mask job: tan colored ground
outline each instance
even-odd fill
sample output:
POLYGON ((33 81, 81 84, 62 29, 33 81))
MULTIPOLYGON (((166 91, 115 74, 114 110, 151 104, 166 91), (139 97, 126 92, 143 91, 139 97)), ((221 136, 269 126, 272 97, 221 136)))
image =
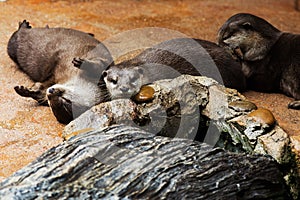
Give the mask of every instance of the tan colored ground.
MULTIPOLYGON (((14 65, 6 53, 6 47, 9 37, 16 29, 19 21, 26 19, 35 27, 48 25, 52 27, 67 27, 94 33, 97 39, 103 40, 123 31, 141 27, 163 27, 179 31, 189 36, 215 41, 217 30, 228 17, 238 12, 249 12, 265 18, 281 30, 300 34, 300 12, 296 12, 293 8, 293 0, 238 0, 234 1, 230 0, 180 0, 167 1, 159 0, 135 0, 71 1, 57 1, 35 0, 26 1, 16 0, 11 0, 6 2, 0 2, 0 22, 1 26, 0 33, 0 79, 1 83, 0 94, 0 169, 0 180, 8 176, 30 162, 46 150, 60 143, 62 140, 59 136, 63 128, 55 119, 48 107, 38 107, 34 101, 19 97, 13 90, 14 86, 20 84, 31 84, 25 75, 15 69, 14 65)), ((246 96, 258 105, 269 109, 273 112, 279 123, 289 134, 300 141, 300 111, 287 110, 286 105, 292 99, 279 94, 264 94, 247 91, 246 96)))

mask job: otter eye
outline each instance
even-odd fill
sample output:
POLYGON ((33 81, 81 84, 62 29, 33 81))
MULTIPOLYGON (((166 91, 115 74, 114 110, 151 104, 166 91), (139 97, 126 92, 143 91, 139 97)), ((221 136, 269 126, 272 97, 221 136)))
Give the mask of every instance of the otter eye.
POLYGON ((139 78, 135 76, 135 77, 130 78, 130 81, 131 83, 136 81, 136 80, 139 78))
POLYGON ((112 80, 113 85, 114 84, 117 84, 117 80, 112 80))
POLYGON ((106 77, 108 73, 105 71, 102 73, 103 77, 106 77))
POLYGON ((110 82, 114 83, 112 84, 117 84, 117 77, 116 79, 110 78, 106 79, 110 82))
POLYGON ((251 24, 249 22, 245 22, 242 26, 245 30, 249 30, 253 28, 251 24))

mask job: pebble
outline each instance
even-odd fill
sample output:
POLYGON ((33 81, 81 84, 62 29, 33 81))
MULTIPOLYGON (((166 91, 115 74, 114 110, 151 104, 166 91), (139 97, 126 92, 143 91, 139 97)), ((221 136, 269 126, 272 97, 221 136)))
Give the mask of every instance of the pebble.
POLYGON ((257 106, 253 103, 249 101, 245 101, 241 100, 242 101, 238 101, 230 102, 229 104, 229 108, 231 108, 238 112, 245 112, 255 110, 257 109, 257 106))
POLYGON ((276 122, 276 120, 274 116, 270 110, 263 108, 257 108, 259 109, 255 110, 248 114, 248 116, 252 118, 256 121, 260 123, 266 124, 270 126, 274 125, 276 122))
POLYGON ((134 100, 139 103, 142 103, 152 101, 150 100, 154 99, 154 96, 155 90, 151 87, 147 85, 146 86, 142 86, 139 92, 140 93, 138 93, 134 96, 134 100))

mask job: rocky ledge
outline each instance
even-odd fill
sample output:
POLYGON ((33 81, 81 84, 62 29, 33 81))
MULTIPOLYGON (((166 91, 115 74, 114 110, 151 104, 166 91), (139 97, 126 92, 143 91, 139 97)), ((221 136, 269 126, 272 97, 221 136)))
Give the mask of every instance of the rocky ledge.
POLYGON ((213 80, 205 77, 196 77, 184 75, 172 80, 162 80, 143 87, 137 95, 131 99, 120 99, 96 105, 66 126, 63 135, 66 141, 48 151, 28 166, 22 169, 0 184, 0 196, 38 198, 68 198, 72 197, 85 198, 149 198, 154 199, 159 197, 168 198, 195 198, 202 199, 224 197, 224 199, 232 198, 251 199, 283 199, 290 198, 289 192, 294 199, 298 198, 299 182, 296 159, 290 146, 290 141, 286 133, 277 125, 276 120, 270 111, 260 108, 248 101, 235 90, 225 88, 213 80))
POLYGON ((183 75, 175 79, 158 81, 141 89, 140 93, 131 99, 121 99, 108 102, 98 105, 94 107, 66 126, 63 135, 66 139, 81 132, 88 130, 92 130, 101 129, 114 124, 124 124, 138 127, 144 130, 160 136, 176 137, 195 140, 207 143, 213 146, 221 147, 233 152, 256 154, 269 155, 279 163, 286 182, 295 196, 298 195, 299 182, 296 157, 292 150, 290 140, 288 136, 283 129, 281 129, 273 115, 269 110, 263 108, 259 108, 235 90, 226 88, 209 78, 203 77, 196 77, 187 75, 183 75))

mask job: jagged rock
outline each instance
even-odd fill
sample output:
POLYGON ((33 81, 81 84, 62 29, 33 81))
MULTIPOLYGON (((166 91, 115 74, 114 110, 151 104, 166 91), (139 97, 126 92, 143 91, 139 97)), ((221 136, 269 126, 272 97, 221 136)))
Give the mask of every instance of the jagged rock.
POLYGON ((125 126, 113 126, 102 131, 98 130, 80 134, 49 150, 32 163, 20 170, 0 184, 0 199, 244 199, 290 199, 289 193, 286 189, 285 184, 277 163, 269 157, 254 155, 239 154, 226 152, 219 148, 213 148, 205 144, 184 139, 155 136, 139 129, 125 126))
POLYGON ((101 129, 117 123, 120 124, 123 122, 132 122, 136 105, 135 103, 128 99, 122 99, 118 100, 107 102, 101 104, 93 107, 84 113, 79 117, 69 123, 65 128, 62 135, 63 138, 68 139, 73 136, 82 132, 85 132, 87 128, 90 130, 101 129))
POLYGON ((281 165, 285 168, 283 173, 287 180, 294 180, 292 181, 287 181, 296 198, 299 188, 299 180, 296 167, 296 160, 291 150, 289 137, 276 123, 273 114, 262 109, 259 109, 253 104, 249 102, 240 94, 236 90, 225 88, 212 79, 204 77, 195 77, 187 75, 183 75, 173 80, 163 80, 155 82, 147 87, 151 87, 151 95, 146 96, 146 102, 126 99, 116 100, 97 105, 67 125, 63 133, 63 137, 68 137, 75 132, 88 128, 99 129, 114 124, 125 124, 138 127, 157 135, 172 137, 177 137, 201 141, 237 152, 258 153, 271 155, 281 165))
POLYGON ((258 153, 272 155, 272 157, 280 163, 284 163, 285 162, 291 158, 289 154, 289 145, 290 141, 287 136, 287 135, 280 127, 276 126, 275 128, 268 133, 259 137, 258 136, 257 144, 254 151, 258 153), (282 151, 278 151, 279 148, 282 151), (276 144, 276 146, 273 145, 276 144))

